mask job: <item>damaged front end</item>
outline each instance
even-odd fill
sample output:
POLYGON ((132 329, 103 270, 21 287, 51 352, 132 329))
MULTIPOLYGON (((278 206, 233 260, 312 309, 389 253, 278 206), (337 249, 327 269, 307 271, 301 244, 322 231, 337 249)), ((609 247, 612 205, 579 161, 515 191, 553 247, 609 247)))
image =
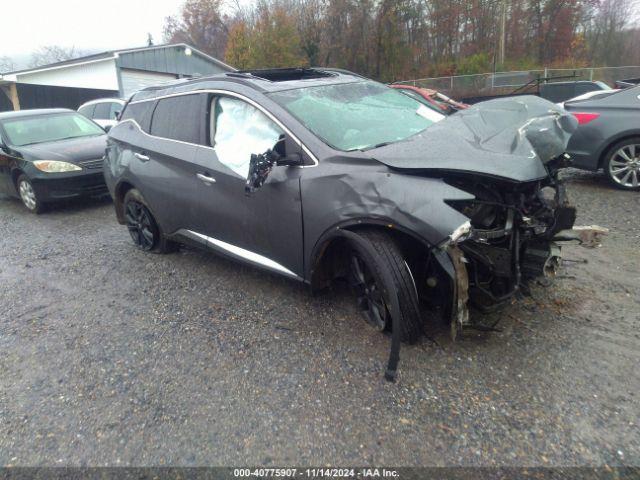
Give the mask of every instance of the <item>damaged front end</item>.
MULTIPOLYGON (((429 176, 436 174, 452 187, 471 194, 473 199, 443 201, 469 219, 433 250, 434 256, 449 278, 452 301, 448 306, 452 337, 456 336, 464 326, 484 327, 473 322, 467 310, 470 303, 482 311, 489 311, 521 292, 527 294, 530 280, 542 277, 554 277, 561 265, 561 242, 576 241, 586 247, 595 247, 609 230, 598 226, 575 227, 576 209, 570 203, 559 172, 570 165, 570 158, 565 153, 566 146, 575 126, 575 121, 564 111, 540 99, 526 97, 515 100, 507 99, 479 104, 440 123, 440 145, 446 139, 455 141, 444 153, 450 152, 446 159, 418 163, 417 154, 404 164, 404 170, 411 168, 416 173, 429 176), (425 168, 430 164, 436 168, 425 168)), ((432 270, 426 281, 427 297, 443 299, 442 278, 432 270)), ((409 153, 411 146, 407 144, 402 147, 409 153)), ((400 168, 400 161, 393 166, 400 168)))
POLYGON ((455 270, 456 299, 451 318, 453 336, 463 327, 471 324, 466 309, 466 300, 482 311, 488 311, 512 297, 519 291, 527 292, 527 282, 540 277, 552 277, 556 275, 561 264, 561 248, 559 242, 576 240, 588 247, 598 246, 600 236, 607 232, 599 227, 574 227, 577 210, 569 203, 564 186, 557 174, 559 167, 564 166, 567 159, 563 156, 555 160, 554 169, 546 180, 522 184, 503 183, 481 178, 456 177, 448 179, 448 183, 475 195, 475 200, 451 202, 452 206, 470 219, 470 231, 460 239, 450 239, 439 247, 446 251, 455 270), (469 291, 463 291, 466 285, 469 291))
POLYGON ((478 327, 468 315, 467 305, 471 304, 482 312, 490 311, 520 292, 527 294, 529 281, 542 277, 555 277, 561 265, 561 242, 576 241, 583 246, 591 248, 600 246, 601 237, 609 231, 599 226, 574 226, 577 211, 569 202, 563 182, 558 177, 559 170, 568 165, 568 157, 563 155, 546 164, 550 174, 546 179, 533 182, 520 183, 502 182, 487 178, 456 176, 447 179, 447 183, 476 196, 473 200, 449 202, 451 206, 469 218, 470 229, 463 235, 458 237, 456 232, 438 248, 447 254, 453 267, 454 299, 451 314, 451 332, 454 339, 465 326, 478 327))

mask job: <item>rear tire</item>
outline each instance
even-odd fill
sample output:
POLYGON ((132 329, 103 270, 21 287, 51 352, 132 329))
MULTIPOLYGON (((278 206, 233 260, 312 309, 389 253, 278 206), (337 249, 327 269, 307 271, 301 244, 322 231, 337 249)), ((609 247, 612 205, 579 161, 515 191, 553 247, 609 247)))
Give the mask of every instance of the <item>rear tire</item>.
POLYGON ((131 189, 126 194, 123 201, 123 205, 125 220, 128 229, 132 239, 136 247, 144 251, 163 254, 173 252, 178 249, 178 244, 166 238, 157 223, 147 204, 139 191, 135 189, 131 189))
POLYGON ((414 344, 423 334, 423 326, 415 284, 410 270, 400 249, 394 240, 387 233, 375 231, 356 231, 360 240, 351 242, 352 249, 349 258, 350 282, 358 298, 358 304, 367 322, 380 331, 390 331, 392 327, 391 315, 388 307, 390 303, 390 295, 397 294, 399 302, 402 328, 401 341, 414 344), (385 283, 382 271, 389 271, 394 284, 389 285, 385 283), (376 254, 372 255, 368 249, 373 249, 376 254))
POLYGON ((22 173, 17 179, 16 186, 21 202, 30 213, 39 214, 44 211, 44 205, 38 197, 34 188, 28 177, 22 173))
POLYGON ((610 150, 607 154, 604 160, 603 165, 604 172, 611 184, 620 189, 636 191, 640 189, 640 137, 633 137, 617 143, 610 150))

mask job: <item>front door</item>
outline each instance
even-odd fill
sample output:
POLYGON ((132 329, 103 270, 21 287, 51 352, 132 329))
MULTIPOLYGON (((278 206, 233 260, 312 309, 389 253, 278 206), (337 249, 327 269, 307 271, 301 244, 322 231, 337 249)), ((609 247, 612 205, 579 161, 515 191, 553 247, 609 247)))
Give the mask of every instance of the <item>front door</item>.
POLYGON ((264 185, 250 196, 245 195, 245 186, 251 154, 261 154, 277 145, 279 149, 289 149, 288 154, 299 150, 299 146, 289 138, 279 126, 256 107, 240 99, 228 96, 210 96, 207 103, 207 146, 198 150, 196 163, 202 168, 199 189, 201 212, 198 219, 198 231, 212 247, 264 267, 291 276, 303 276, 303 252, 302 215, 299 176, 303 170, 297 167, 275 166, 264 185))

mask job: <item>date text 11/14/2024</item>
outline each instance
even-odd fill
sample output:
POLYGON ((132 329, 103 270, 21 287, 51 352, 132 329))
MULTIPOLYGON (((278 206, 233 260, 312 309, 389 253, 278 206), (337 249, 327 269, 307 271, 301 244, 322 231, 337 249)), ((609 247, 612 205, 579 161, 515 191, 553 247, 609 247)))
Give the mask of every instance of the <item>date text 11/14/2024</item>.
POLYGON ((398 478, 398 473, 396 470, 383 468, 282 468, 239 468, 233 470, 233 476, 237 478, 247 477, 262 478, 274 477, 275 478, 297 478, 301 477, 308 478, 398 478))

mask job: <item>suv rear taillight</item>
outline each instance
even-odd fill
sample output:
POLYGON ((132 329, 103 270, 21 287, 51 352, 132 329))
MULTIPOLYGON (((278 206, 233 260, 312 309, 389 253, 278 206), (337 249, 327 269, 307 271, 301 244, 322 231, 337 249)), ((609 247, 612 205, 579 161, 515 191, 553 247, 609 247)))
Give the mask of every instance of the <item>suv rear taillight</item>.
POLYGON ((576 118, 578 121, 579 125, 582 125, 587 124, 596 119, 601 115, 598 113, 589 113, 579 112, 577 113, 573 113, 573 114, 576 118))

